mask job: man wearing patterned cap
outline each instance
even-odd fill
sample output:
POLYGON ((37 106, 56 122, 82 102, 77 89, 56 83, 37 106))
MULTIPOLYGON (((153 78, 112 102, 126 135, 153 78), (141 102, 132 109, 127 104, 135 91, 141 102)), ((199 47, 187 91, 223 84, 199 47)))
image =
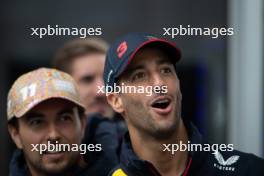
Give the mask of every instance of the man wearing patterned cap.
MULTIPOLYGON (((84 115, 84 107, 80 102, 79 94, 72 77, 66 73, 53 69, 41 68, 20 76, 15 82, 9 92, 8 97, 8 128, 11 136, 18 149, 14 154, 10 164, 10 175, 14 176, 18 176, 30 175, 34 176, 59 175, 104 175, 107 173, 102 173, 103 169, 99 170, 101 168, 92 163, 85 163, 80 151, 76 146, 81 146, 82 141, 85 131, 86 119, 84 115), (48 148, 49 145, 58 146, 61 144, 67 145, 68 149, 58 148, 48 148)), ((89 151, 102 151, 101 145, 89 146, 89 151)))

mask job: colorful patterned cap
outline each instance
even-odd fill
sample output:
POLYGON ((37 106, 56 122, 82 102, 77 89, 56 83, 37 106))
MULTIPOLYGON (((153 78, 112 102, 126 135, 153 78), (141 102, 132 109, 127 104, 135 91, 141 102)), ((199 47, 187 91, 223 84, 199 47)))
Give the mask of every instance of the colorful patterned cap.
POLYGON ((48 99, 53 98, 61 98, 70 101, 74 103, 83 109, 85 109, 81 102, 79 94, 75 83, 73 79, 69 74, 59 71, 55 69, 44 68, 40 68, 32 71, 21 76, 15 81, 8 94, 7 107, 7 111, 8 121, 15 117, 19 118, 22 116, 38 104, 48 99))

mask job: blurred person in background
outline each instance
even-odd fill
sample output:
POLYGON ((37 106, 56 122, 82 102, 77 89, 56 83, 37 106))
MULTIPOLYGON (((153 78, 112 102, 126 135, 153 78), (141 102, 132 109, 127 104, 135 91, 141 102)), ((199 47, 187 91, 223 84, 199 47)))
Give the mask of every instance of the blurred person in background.
MULTIPOLYGON (((13 84, 8 94, 8 107, 7 111, 8 117, 8 129, 12 139, 18 148, 13 154, 10 164, 10 176, 42 176, 63 175, 67 176, 90 175, 98 175, 102 176, 106 175, 113 166, 117 164, 117 156, 111 151, 106 151, 106 147, 98 145, 101 138, 105 143, 105 137, 116 138, 116 136, 112 136, 107 134, 95 136, 100 128, 100 124, 96 123, 97 129, 94 123, 86 127, 85 108, 81 102, 76 84, 71 76, 55 69, 41 68, 22 75, 13 84), (49 143, 55 145, 63 144, 74 145, 80 147, 84 136, 89 130, 90 136, 89 141, 85 141, 86 147, 82 154, 79 148, 72 150, 55 148, 40 152, 40 145, 46 145, 47 148, 49 143), (90 145, 89 150, 87 149, 91 141, 92 146, 90 145), (97 153, 92 155, 90 153, 97 153)), ((112 146, 113 143, 107 144, 112 146)))
POLYGON ((114 112, 108 103, 107 103, 105 95, 102 93, 97 93, 98 89, 98 86, 103 86, 103 70, 105 59, 106 53, 108 48, 108 44, 104 41, 98 38, 88 38, 86 39, 77 39, 69 41, 56 52, 53 62, 53 66, 58 69, 68 73, 73 77, 77 84, 80 93, 81 99, 86 108, 86 114, 93 113, 101 113, 105 117, 113 118, 114 112))
MULTIPOLYGON (((104 117, 109 118, 115 122, 118 135, 120 140, 127 129, 127 128, 120 114, 114 112, 110 105, 108 103, 106 99, 106 95, 100 91, 98 87, 104 86, 103 77, 103 73, 106 54, 107 50, 109 46, 106 41, 105 41, 100 38, 90 37, 91 38, 79 39, 74 39, 67 42, 56 52, 52 62, 54 68, 61 70, 70 74, 75 80, 77 84, 80 94, 82 103, 86 106, 86 114, 89 118, 89 114, 100 113, 104 117)), ((99 117, 99 115, 96 116, 99 117)))

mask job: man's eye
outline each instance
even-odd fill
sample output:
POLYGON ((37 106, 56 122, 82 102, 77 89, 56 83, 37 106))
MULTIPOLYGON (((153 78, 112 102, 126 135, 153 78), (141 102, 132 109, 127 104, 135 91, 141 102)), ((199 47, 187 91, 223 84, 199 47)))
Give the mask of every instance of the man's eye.
POLYGON ((42 124, 43 124, 43 120, 39 119, 33 119, 29 121, 30 126, 38 126, 42 124))
POLYGON ((65 113, 61 115, 60 115, 59 119, 62 121, 72 121, 73 117, 73 114, 69 113, 65 113))
POLYGON ((146 77, 146 74, 143 72, 139 72, 135 74, 132 76, 132 81, 136 81, 142 79, 146 77))
POLYGON ((161 71, 162 74, 167 74, 172 72, 172 69, 169 67, 164 67, 166 68, 162 68, 161 71))
POLYGON ((95 77, 93 76, 88 75, 86 76, 85 76, 81 78, 81 82, 86 83, 92 83, 94 81, 95 77))

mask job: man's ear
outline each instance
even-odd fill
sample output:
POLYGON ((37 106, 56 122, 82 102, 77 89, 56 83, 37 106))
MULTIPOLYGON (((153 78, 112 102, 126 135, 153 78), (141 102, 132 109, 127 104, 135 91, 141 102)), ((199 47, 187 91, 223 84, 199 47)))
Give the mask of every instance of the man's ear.
POLYGON ((87 124, 87 118, 85 114, 84 113, 82 118, 81 116, 81 120, 82 132, 81 133, 82 137, 84 137, 87 124))
POLYGON ((119 94, 115 93, 110 93, 106 96, 107 98, 107 100, 108 102, 114 110, 115 111, 121 114, 124 112, 124 109, 122 100, 119 94))
POLYGON ((23 149, 21 140, 18 127, 16 127, 12 125, 8 125, 8 127, 9 133, 11 137, 15 144, 16 144, 17 148, 22 149, 22 147, 23 149))

